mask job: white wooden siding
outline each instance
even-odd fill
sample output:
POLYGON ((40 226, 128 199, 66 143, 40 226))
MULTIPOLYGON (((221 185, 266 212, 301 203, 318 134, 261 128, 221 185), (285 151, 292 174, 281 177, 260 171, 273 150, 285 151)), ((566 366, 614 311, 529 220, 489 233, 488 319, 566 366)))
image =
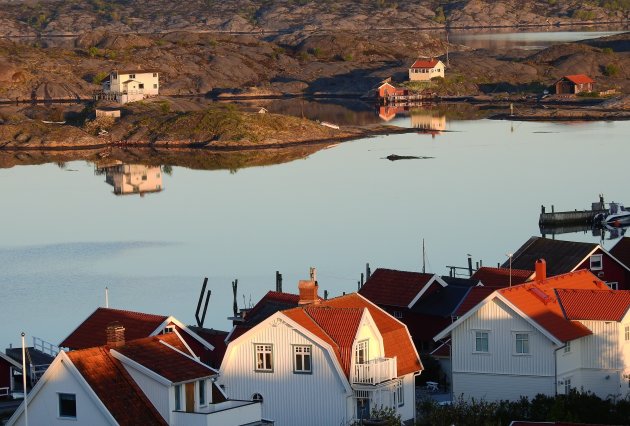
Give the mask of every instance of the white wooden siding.
MULTIPOLYGON (((32 400, 29 396, 28 407, 28 415, 29 425, 37 425, 66 426, 70 425, 77 426, 98 426, 111 425, 93 400, 84 389, 73 374, 69 371, 64 362, 59 362, 54 370, 50 371, 49 379, 32 400), (58 393, 76 394, 76 405, 77 415, 76 419, 58 418, 58 393)), ((24 411, 14 422, 7 424, 21 426, 25 425, 24 411)))
POLYGON ((518 400, 521 396, 525 396, 531 399, 540 393, 548 395, 553 395, 554 389, 554 377, 532 376, 497 374, 489 374, 459 373, 453 372, 453 394, 454 398, 458 398, 463 395, 465 399, 473 397, 476 399, 483 399, 487 401, 510 400, 518 400))
MULTIPOLYGON (((554 346, 551 341, 501 301, 494 299, 453 330, 452 335, 452 374, 466 372, 477 373, 508 374, 530 376, 554 376, 554 346), (515 332, 528 332, 529 336, 530 355, 515 355, 515 332), (489 350, 488 354, 474 353, 476 330, 489 330, 489 350)), ((455 393, 461 393, 458 389, 454 388, 455 393)))
POLYGON ((230 344, 233 348, 223 363, 219 383, 225 385, 225 390, 230 398, 249 400, 256 393, 260 393, 263 398, 262 410, 263 418, 274 420, 277 426, 291 426, 296 424, 317 426, 322 425, 339 425, 346 421, 352 398, 347 397, 343 384, 337 373, 332 360, 325 350, 283 321, 276 321, 272 324, 258 328, 230 344), (293 374, 293 344, 312 345, 312 374, 293 374), (254 371, 254 343, 273 343, 273 373, 264 373, 254 371))
POLYGON ((568 377, 571 379, 571 388, 579 390, 592 392, 601 398, 605 399, 612 396, 620 396, 625 397, 628 390, 628 384, 623 382, 620 372, 616 370, 596 369, 580 369, 560 374, 558 374, 558 379, 557 390, 558 394, 565 394, 565 387, 564 383, 568 377))
POLYGON ((618 369, 622 368, 622 354, 619 342, 619 323, 615 322, 591 321, 580 321, 594 333, 581 339, 582 343, 581 351, 582 355, 582 368, 613 369, 618 369))
POLYGON ((172 412, 170 404, 169 392, 171 388, 160 383, 145 374, 130 366, 122 364, 130 375, 157 410, 166 421, 170 423, 172 412))

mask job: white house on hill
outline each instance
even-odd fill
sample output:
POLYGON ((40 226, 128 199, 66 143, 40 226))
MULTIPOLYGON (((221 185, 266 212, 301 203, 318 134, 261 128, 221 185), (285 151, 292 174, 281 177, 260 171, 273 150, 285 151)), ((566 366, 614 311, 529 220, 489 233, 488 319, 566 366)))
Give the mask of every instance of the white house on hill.
POLYGON ((630 292, 611 290, 590 271, 582 270, 547 278, 544 260, 536 262, 536 273, 534 281, 497 290, 436 336, 435 340, 451 339, 452 389, 454 396, 491 400, 516 400, 523 396, 531 398, 540 393, 550 395, 567 393, 573 388, 592 392, 603 398, 628 395, 630 385, 630 292))
POLYGON ((138 101, 151 96, 157 96, 159 93, 159 72, 155 70, 112 70, 109 76, 109 79, 104 82, 102 88, 104 93, 115 97, 118 102, 123 103, 138 101))
POLYGON ((328 300, 320 300, 317 295, 317 285, 314 278, 310 281, 301 281, 299 285, 300 295, 299 307, 277 312, 230 342, 220 369, 219 383, 231 397, 262 401, 262 416, 280 426, 305 425, 344 425, 356 419, 367 419, 372 408, 391 407, 406 420, 415 419, 415 393, 414 378, 423 368, 406 326, 360 295, 352 294, 328 300))
POLYGON ((428 59, 419 59, 414 62, 409 69, 409 81, 429 81, 435 77, 444 77, 445 66, 443 62, 434 58, 428 59))

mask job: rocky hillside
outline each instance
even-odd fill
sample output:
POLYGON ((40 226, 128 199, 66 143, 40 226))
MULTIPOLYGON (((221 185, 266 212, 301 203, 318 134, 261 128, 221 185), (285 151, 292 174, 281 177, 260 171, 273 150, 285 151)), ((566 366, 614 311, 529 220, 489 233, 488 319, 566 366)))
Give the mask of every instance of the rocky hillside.
POLYGON ((339 30, 370 30, 400 28, 456 28, 531 25, 556 25, 586 22, 618 22, 628 19, 630 0, 536 0, 524 2, 520 0, 323 0, 192 0, 185 1, 154 0, 150 2, 135 0, 0 0, 0 36, 75 35, 101 29, 118 33, 157 33, 173 31, 206 31, 274 33, 293 33, 298 31, 339 30))

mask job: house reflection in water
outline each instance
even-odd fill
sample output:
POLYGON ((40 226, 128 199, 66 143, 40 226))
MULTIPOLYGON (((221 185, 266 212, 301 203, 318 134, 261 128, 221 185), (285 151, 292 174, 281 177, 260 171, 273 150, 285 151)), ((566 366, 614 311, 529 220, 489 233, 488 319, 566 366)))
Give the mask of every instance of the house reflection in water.
POLYGON ((378 114, 381 119, 385 121, 390 121, 398 115, 409 115, 411 123, 411 127, 420 130, 424 133, 428 133, 434 136, 437 135, 446 130, 446 115, 440 111, 427 109, 420 109, 415 107, 411 108, 407 106, 384 105, 378 107, 378 114))
POLYGON ((138 194, 143 197, 147 193, 153 193, 163 191, 162 174, 162 169, 158 166, 149 166, 137 164, 124 164, 118 161, 106 163, 96 163, 95 174, 101 175, 104 174, 106 182, 114 187, 114 194, 119 195, 123 195, 138 194))
POLYGON ((428 110, 421 110, 415 109, 410 111, 411 125, 414 128, 434 132, 438 134, 446 129, 446 116, 438 111, 428 110))

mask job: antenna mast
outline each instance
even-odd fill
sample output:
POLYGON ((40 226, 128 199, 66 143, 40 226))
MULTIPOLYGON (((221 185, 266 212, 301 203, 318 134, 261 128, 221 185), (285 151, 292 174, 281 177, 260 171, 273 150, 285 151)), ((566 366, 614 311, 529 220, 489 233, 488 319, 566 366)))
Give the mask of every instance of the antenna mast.
POLYGON ((426 257, 425 252, 425 242, 423 237, 422 242, 422 273, 425 273, 425 261, 426 257))

